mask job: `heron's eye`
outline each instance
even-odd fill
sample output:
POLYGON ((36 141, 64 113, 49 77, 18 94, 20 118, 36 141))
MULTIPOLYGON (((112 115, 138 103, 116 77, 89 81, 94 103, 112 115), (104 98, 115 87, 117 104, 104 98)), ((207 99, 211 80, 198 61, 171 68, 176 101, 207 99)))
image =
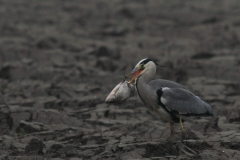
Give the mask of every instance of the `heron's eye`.
POLYGON ((142 69, 144 69, 144 65, 142 63, 139 68, 142 69))

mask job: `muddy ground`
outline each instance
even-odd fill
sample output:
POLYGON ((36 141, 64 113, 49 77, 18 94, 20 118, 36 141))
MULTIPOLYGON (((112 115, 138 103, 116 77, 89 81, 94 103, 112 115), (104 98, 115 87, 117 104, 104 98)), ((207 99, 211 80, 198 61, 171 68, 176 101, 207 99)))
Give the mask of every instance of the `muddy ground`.
POLYGON ((159 0, 116 0, 112 1, 104 0, 97 1, 93 0, 84 1, 74 0, 44 0, 38 1, 18 0, 14 1, 2 0, 0 4, 0 127, 0 159, 45 159, 90 159, 94 160, 161 159, 240 159, 240 97, 240 14, 240 2, 236 0, 167 1, 159 0), (168 67, 158 69, 157 78, 163 78, 179 82, 213 106, 216 116, 212 118, 194 118, 184 123, 187 139, 181 144, 181 132, 179 124, 174 125, 177 134, 172 141, 165 141, 170 132, 169 124, 153 117, 136 96, 121 104, 105 104, 104 100, 115 85, 119 83, 124 75, 131 71, 137 62, 146 57, 151 58, 160 64, 168 67))

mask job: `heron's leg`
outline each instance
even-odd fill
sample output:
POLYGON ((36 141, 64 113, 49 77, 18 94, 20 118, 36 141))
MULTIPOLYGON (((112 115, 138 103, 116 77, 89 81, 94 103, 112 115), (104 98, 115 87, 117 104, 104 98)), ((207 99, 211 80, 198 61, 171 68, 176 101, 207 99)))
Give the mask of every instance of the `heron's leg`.
POLYGON ((180 120, 180 124, 182 132, 182 142, 185 137, 183 126, 181 117, 180 120))
POLYGON ((166 139, 169 140, 175 135, 175 132, 173 128, 173 123, 172 122, 168 122, 170 123, 171 133, 169 137, 166 139))

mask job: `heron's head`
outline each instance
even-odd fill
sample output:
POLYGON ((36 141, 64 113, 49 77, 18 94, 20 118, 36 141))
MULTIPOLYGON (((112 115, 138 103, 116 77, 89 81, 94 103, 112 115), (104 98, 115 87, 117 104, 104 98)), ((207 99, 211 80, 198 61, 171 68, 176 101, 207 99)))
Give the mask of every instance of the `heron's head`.
POLYGON ((149 59, 144 59, 140 61, 139 61, 135 67, 126 77, 126 78, 130 78, 128 77, 133 76, 132 80, 128 83, 130 84, 134 82, 137 78, 144 74, 148 74, 148 78, 152 78, 152 76, 154 76, 156 72, 156 64, 153 60, 149 59))

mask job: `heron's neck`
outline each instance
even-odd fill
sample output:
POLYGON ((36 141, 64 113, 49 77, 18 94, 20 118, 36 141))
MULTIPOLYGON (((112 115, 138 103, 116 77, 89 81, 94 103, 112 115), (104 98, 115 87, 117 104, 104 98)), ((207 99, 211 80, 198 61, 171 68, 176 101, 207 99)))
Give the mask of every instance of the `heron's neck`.
POLYGON ((136 82, 136 86, 137 90, 142 91, 139 93, 143 93, 147 91, 148 91, 150 86, 149 87, 148 83, 150 80, 151 79, 147 79, 144 75, 141 75, 141 76, 137 78, 136 82))
POLYGON ((140 98, 140 99, 144 102, 142 103, 149 104, 149 100, 150 102, 153 97, 155 97, 154 94, 155 93, 151 90, 153 90, 149 84, 148 83, 152 80, 153 80, 154 77, 156 73, 156 67, 154 63, 151 64, 153 65, 148 66, 147 70, 144 71, 144 73, 142 73, 142 75, 137 78, 136 83, 136 89, 140 98))
POLYGON ((149 104, 149 101, 151 101, 151 98, 155 96, 151 95, 155 93, 152 92, 152 89, 150 85, 148 85, 148 82, 152 80, 153 79, 150 79, 143 76, 145 75, 140 76, 138 79, 137 77, 136 84, 136 89, 140 98, 145 105, 149 104))

